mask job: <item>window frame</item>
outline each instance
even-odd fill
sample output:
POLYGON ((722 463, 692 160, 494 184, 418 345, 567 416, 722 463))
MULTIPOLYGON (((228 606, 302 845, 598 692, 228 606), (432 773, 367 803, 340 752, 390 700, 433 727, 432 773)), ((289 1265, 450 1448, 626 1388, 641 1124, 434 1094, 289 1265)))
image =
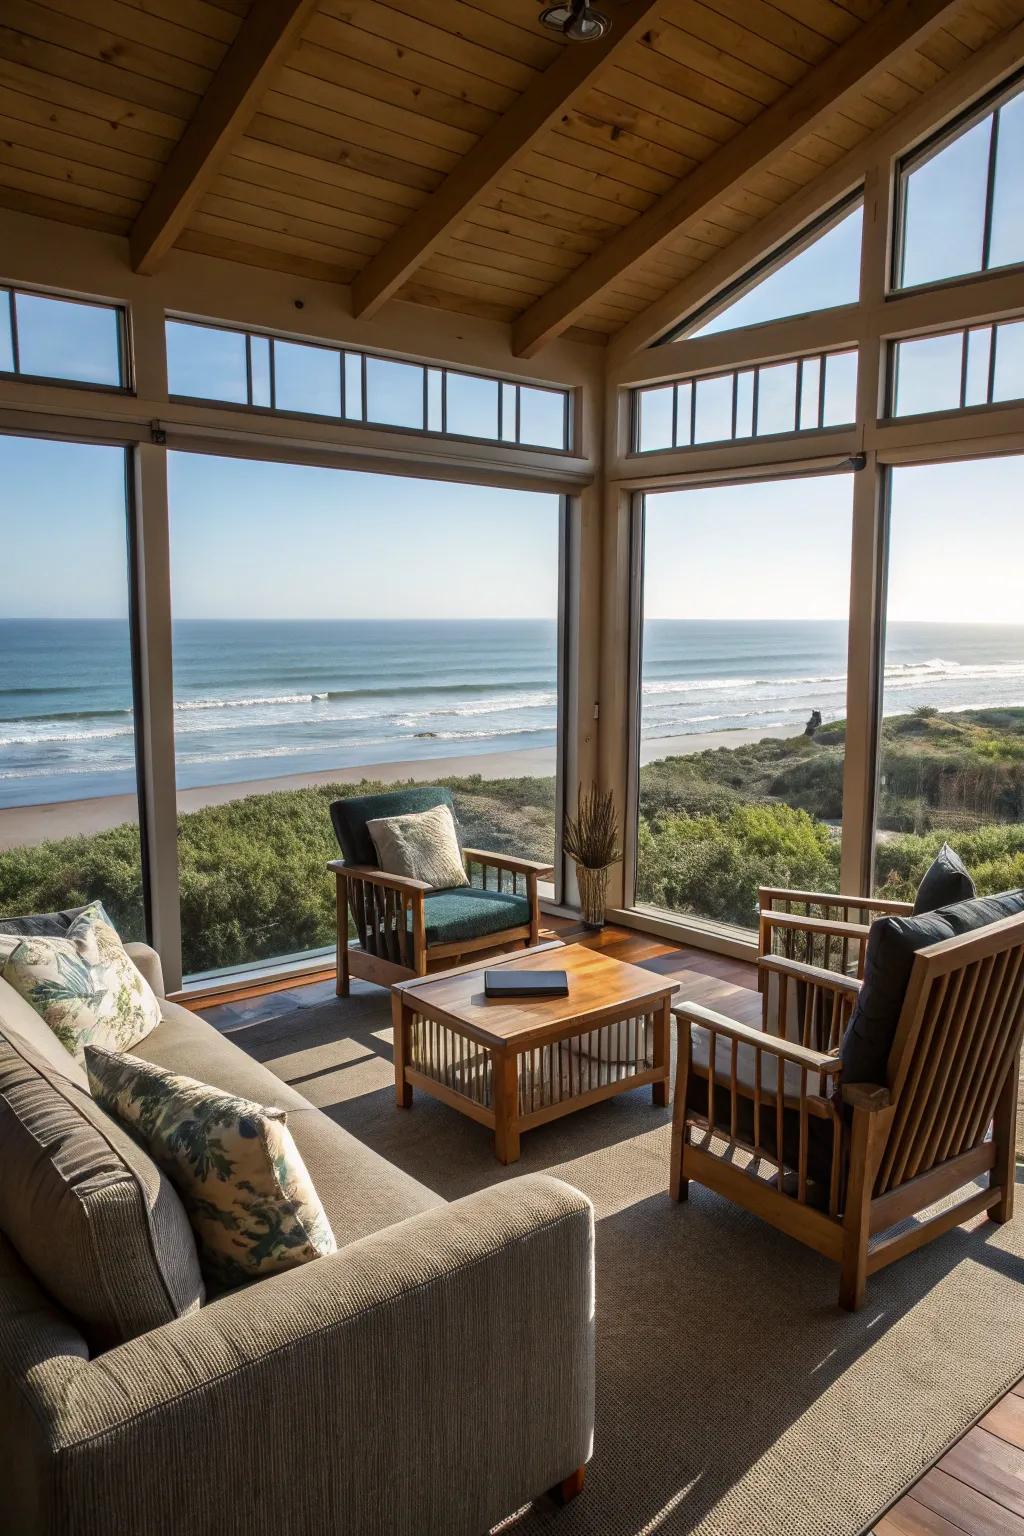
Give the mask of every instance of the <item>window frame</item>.
POLYGON ((629 389, 629 455, 648 461, 659 455, 772 441, 813 439, 817 434, 847 430, 855 425, 856 410, 849 421, 825 423, 826 368, 828 357, 852 355, 860 366, 859 347, 838 345, 813 352, 760 360, 731 368, 717 369, 677 376, 667 380, 634 386, 629 389), (753 374, 751 413, 752 426, 757 427, 760 375, 765 370, 791 364, 796 365, 794 427, 778 432, 755 432, 739 435, 736 431, 740 374, 753 374), (695 441, 695 432, 698 386, 705 380, 731 377, 732 383, 731 415, 733 432, 730 437, 695 441), (645 393, 668 387, 673 389, 673 442, 664 448, 641 449, 642 408, 641 399, 645 393), (804 371, 807 363, 819 365, 818 399, 815 426, 800 427, 804 371), (690 441, 676 443, 680 387, 690 384, 690 441))
POLYGON ((993 273, 1007 273, 1024 266, 1024 254, 1019 262, 989 266, 998 146, 999 110, 1024 91, 1024 71, 1023 67, 971 104, 940 129, 897 158, 894 167, 892 205, 890 211, 891 249, 886 296, 913 294, 946 287, 993 273), (902 279, 906 250, 908 205, 907 188, 910 175, 934 158, 958 138, 989 116, 993 117, 988 154, 983 228, 982 265, 974 270, 918 284, 905 284, 902 279))
POLYGON ((998 335, 1000 328, 1006 325, 1024 323, 1024 309, 1019 313, 988 320, 972 320, 933 331, 919 332, 891 338, 888 343, 885 371, 884 408, 883 420, 892 423, 902 423, 942 416, 959 416, 964 413, 984 412, 1013 406, 1024 401, 1024 390, 1020 395, 998 400, 993 398, 998 357, 998 335), (956 335, 962 337, 959 402, 930 411, 897 413, 896 408, 898 394, 900 349, 902 345, 956 335), (966 404, 969 339, 971 332, 988 330, 990 334, 986 400, 973 404, 966 404))
POLYGON ((16 283, 0 281, 0 306, 6 298, 14 369, 0 369, 0 380, 126 396, 134 395, 135 389, 131 335, 130 307, 120 302, 16 283), (70 379, 52 375, 28 373, 20 368, 20 345, 16 299, 21 295, 110 310, 115 315, 118 364, 121 383, 111 384, 97 381, 70 379))
MULTIPOLYGON (((720 313, 813 244, 864 203, 864 186, 862 177, 855 188, 838 202, 819 214, 775 250, 754 264, 741 276, 725 286, 719 293, 672 326, 649 345, 653 348, 689 339, 693 330, 720 313)), ((777 325, 784 322, 797 322, 812 314, 823 314, 847 307, 843 303, 736 327, 736 331, 756 329, 760 325, 777 325)))
POLYGON ((176 404, 201 404, 212 409, 238 411, 276 418, 336 423, 344 427, 415 436, 434 441, 479 444, 525 452, 572 456, 577 453, 580 427, 579 390, 430 360, 407 357, 263 328, 232 325, 168 310, 165 314, 165 326, 171 322, 245 337, 247 402, 238 402, 168 391, 168 399, 176 404), (312 347, 335 355, 338 360, 340 414, 284 410, 275 404, 275 347, 275 342, 312 347), (367 418, 367 365, 370 359, 415 368, 422 371, 422 427, 377 422, 367 418), (498 385, 498 436, 484 437, 447 430, 448 402, 447 379, 452 374, 498 385), (521 392, 524 388, 562 398, 562 442, 557 448, 520 440, 521 392), (269 344, 269 381, 271 405, 253 404, 252 338, 265 338, 269 344), (354 358, 360 373, 360 414, 347 414, 346 359, 354 358), (429 428, 430 373, 441 374, 441 429, 429 428), (502 437, 506 387, 514 389, 515 439, 502 437))

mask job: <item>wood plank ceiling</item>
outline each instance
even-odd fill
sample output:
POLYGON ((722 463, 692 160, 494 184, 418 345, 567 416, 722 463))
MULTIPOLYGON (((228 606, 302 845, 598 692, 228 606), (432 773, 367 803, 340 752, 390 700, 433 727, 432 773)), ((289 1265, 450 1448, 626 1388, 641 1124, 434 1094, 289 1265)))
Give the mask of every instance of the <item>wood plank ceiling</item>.
MULTIPOLYGON (((237 37, 235 77, 244 39, 250 98, 236 90, 189 200, 175 244, 187 250, 337 282, 373 296, 375 258, 405 229, 398 297, 416 303, 515 322, 567 279, 776 103, 858 36, 868 37, 904 12, 928 24, 845 93, 838 110, 817 111, 810 129, 753 168, 607 280, 605 275, 573 313, 539 329, 601 343, 992 40, 1024 19, 1024 0, 963 0, 945 7, 907 0, 667 0, 662 4, 601 0, 616 22, 610 52, 591 70, 578 69, 573 95, 502 163, 500 122, 518 101, 521 120, 541 79, 569 48, 581 56, 594 44, 567 44, 539 26, 537 0, 323 0, 311 7, 278 6, 299 25, 283 47, 252 60, 257 17, 246 0, 5 0, 0 10, 0 205, 127 236, 159 183, 155 206, 168 201, 165 168, 208 92, 226 92, 224 61, 237 37), (468 203, 407 263, 412 219, 483 140, 491 162, 468 203)), ((179 156, 171 163, 176 194, 188 187, 179 156)))

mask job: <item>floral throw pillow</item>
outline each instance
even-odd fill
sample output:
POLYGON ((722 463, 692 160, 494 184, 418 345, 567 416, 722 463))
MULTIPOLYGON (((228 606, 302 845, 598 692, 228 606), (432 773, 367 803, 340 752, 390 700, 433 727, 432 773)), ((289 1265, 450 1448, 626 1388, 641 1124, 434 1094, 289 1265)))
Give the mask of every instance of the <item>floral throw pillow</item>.
POLYGON ((68 1052, 83 1064, 85 1046, 90 1043, 122 1050, 138 1043, 160 1024, 161 1016, 157 997, 127 954, 101 903, 95 902, 84 909, 61 938, 29 936, 15 940, 9 935, 0 947, 0 974, 40 1015, 68 1052))
POLYGON ((91 1046, 84 1053, 90 1088, 96 1101, 141 1142, 178 1191, 192 1224, 204 1279, 212 1289, 226 1289, 297 1266, 336 1251, 335 1237, 281 1109, 264 1107, 135 1058, 91 1046))

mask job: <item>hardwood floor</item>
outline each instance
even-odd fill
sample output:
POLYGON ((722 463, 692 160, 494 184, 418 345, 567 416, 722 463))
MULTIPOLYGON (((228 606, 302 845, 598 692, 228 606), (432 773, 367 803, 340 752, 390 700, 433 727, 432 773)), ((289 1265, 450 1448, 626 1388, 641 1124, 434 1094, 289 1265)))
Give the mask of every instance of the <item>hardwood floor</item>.
MULTIPOLYGON (((1024 1536, 1024 1381, 1005 1396, 970 1430, 875 1524, 873 1536, 1024 1536)), ((585 943, 619 959, 679 979, 692 995, 699 990, 701 1001, 713 1006, 715 986, 722 983, 751 987, 756 984, 756 968, 748 963, 610 925, 596 935, 565 919, 548 919, 549 932, 567 941, 585 943)), ((200 1011, 216 1027, 227 1030, 327 1000, 335 995, 333 979, 301 985, 287 984, 282 988, 200 1011)))

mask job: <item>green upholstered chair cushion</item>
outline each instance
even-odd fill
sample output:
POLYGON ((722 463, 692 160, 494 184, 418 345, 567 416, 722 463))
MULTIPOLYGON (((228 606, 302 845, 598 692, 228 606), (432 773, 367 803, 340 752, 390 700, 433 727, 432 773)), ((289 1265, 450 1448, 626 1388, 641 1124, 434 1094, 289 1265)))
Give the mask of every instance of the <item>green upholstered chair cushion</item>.
POLYGON ((446 944, 480 937, 514 927, 527 925, 530 920, 530 905, 526 897, 505 892, 467 887, 434 892, 426 895, 424 902, 427 945, 446 944))
POLYGON ((377 854, 366 824, 371 820, 427 811, 444 804, 451 810, 458 829, 452 797, 448 789, 434 786, 412 785, 374 795, 340 799, 332 803, 330 809, 334 829, 346 864, 378 867, 377 854))

